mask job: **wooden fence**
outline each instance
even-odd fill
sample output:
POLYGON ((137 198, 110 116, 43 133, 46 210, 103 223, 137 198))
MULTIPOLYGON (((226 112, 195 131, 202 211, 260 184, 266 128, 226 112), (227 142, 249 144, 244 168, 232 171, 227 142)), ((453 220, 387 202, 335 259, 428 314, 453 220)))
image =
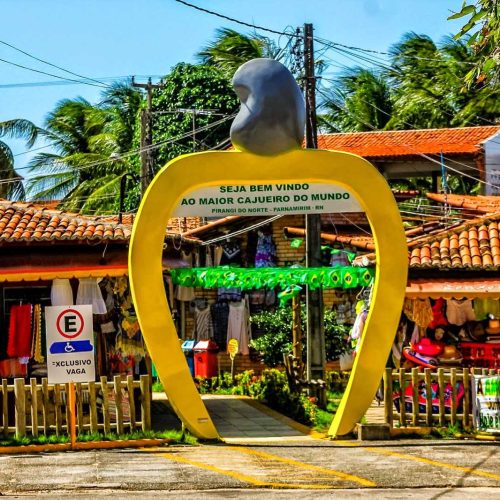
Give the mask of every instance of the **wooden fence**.
POLYGON ((495 375, 500 374, 500 370, 477 368, 451 369, 438 368, 436 372, 426 367, 422 373, 417 367, 408 372, 403 369, 395 370, 387 368, 384 375, 384 402, 385 422, 392 426, 397 425, 401 426, 424 427, 455 425, 460 421, 465 429, 472 428, 472 397, 471 393, 472 375, 495 375))
MULTIPOLYGON (((111 382, 105 377, 101 377, 99 382, 75 383, 76 403, 76 432, 97 432, 122 434, 140 429, 147 431, 151 429, 151 399, 150 380, 148 375, 143 375, 136 382, 130 374, 126 379, 116 375, 111 382), (140 406, 140 419, 137 418, 139 410, 136 406, 140 406)), ((23 378, 17 378, 11 386, 6 379, 1 380, 0 393, 1 424, 0 431, 5 438, 12 434, 20 437, 28 435, 34 436, 54 434, 58 435, 69 434, 69 409, 68 400, 69 384, 49 384, 45 377, 39 384, 33 377, 27 384, 23 378)))

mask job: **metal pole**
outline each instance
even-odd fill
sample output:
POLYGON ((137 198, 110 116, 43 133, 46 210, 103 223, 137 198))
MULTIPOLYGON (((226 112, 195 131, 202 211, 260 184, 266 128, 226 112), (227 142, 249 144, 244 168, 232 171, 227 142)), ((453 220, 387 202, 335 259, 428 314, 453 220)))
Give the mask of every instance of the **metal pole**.
MULTIPOLYGON (((306 293, 307 325, 306 343, 307 347, 307 379, 323 379, 326 360, 323 317, 323 298, 322 289, 312 290, 307 286, 306 293)), ((304 24, 304 58, 305 80, 304 84, 306 107, 306 148, 317 149, 317 129, 315 88, 316 82, 314 62, 313 31, 313 24, 304 24)), ((321 263, 321 214, 316 214, 306 215, 306 267, 319 267, 321 263)))

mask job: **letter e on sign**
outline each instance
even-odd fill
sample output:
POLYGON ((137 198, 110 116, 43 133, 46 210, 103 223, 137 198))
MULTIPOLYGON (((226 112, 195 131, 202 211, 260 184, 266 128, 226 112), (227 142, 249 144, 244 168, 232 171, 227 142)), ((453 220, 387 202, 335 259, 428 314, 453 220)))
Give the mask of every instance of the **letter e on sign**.
POLYGON ((58 316, 56 322, 56 328, 60 335, 67 339, 73 339, 77 337, 82 333, 84 326, 84 319, 80 312, 74 309, 68 309, 61 312, 58 316))

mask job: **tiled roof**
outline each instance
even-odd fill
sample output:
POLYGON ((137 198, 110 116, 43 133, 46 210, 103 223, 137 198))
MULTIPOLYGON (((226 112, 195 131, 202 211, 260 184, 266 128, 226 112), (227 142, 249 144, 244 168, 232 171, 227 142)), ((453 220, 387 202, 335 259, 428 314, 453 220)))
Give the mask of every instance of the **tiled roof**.
POLYGON ((418 245, 410 249, 410 268, 431 268, 484 269, 488 270, 500 268, 500 249, 499 230, 500 213, 498 213, 472 220, 452 229, 427 237, 424 241, 420 240, 418 245))
POLYGON ((351 133, 323 134, 318 136, 318 148, 323 149, 345 151, 365 157, 379 157, 412 156, 423 154, 472 154, 479 152, 479 145, 489 138, 500 132, 500 126, 486 126, 482 127, 449 128, 393 131, 380 131, 351 133))
POLYGON ((469 211, 483 213, 489 213, 500 212, 500 196, 484 196, 464 195, 431 193, 427 193, 426 195, 428 199, 442 203, 446 203, 451 207, 467 209, 469 211))
POLYGON ((132 227, 126 225, 100 221, 95 218, 66 213, 58 210, 47 209, 38 204, 15 202, 0 199, 0 242, 83 240, 129 241, 132 227))

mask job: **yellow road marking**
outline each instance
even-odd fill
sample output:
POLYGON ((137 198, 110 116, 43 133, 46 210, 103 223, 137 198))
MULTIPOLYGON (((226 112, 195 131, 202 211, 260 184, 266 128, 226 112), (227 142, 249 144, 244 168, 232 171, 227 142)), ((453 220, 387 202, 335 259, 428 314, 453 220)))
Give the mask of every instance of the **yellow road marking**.
POLYGON ((343 441, 339 440, 333 442, 337 445, 355 447, 374 453, 378 453, 423 463, 452 470, 456 470, 491 479, 500 480, 500 475, 468 467, 460 466, 423 457, 406 454, 384 449, 372 447, 361 446, 357 443, 350 441, 343 441))
MULTIPOLYGON (((234 478, 243 482, 246 482, 256 486, 260 486, 272 488, 291 489, 331 489, 336 487, 329 484, 298 484, 278 483, 262 481, 250 476, 212 466, 198 461, 192 460, 166 452, 168 453, 159 453, 158 455, 173 461, 190 465, 234 478)), ((146 449, 143 451, 153 451, 150 449, 146 449)))
POLYGON ((235 450, 244 453, 274 460, 301 468, 320 472, 337 477, 341 479, 357 483, 369 487, 377 487, 376 483, 367 479, 349 474, 340 471, 302 462, 296 460, 283 457, 272 454, 243 447, 229 447, 229 449, 235 450))
POLYGON ((444 462, 442 462, 417 456, 410 455, 383 449, 367 447, 363 447, 363 449, 374 453, 378 453, 419 462, 431 465, 458 471, 465 472, 475 475, 485 477, 491 479, 500 480, 500 475, 468 467, 460 466, 444 462))

